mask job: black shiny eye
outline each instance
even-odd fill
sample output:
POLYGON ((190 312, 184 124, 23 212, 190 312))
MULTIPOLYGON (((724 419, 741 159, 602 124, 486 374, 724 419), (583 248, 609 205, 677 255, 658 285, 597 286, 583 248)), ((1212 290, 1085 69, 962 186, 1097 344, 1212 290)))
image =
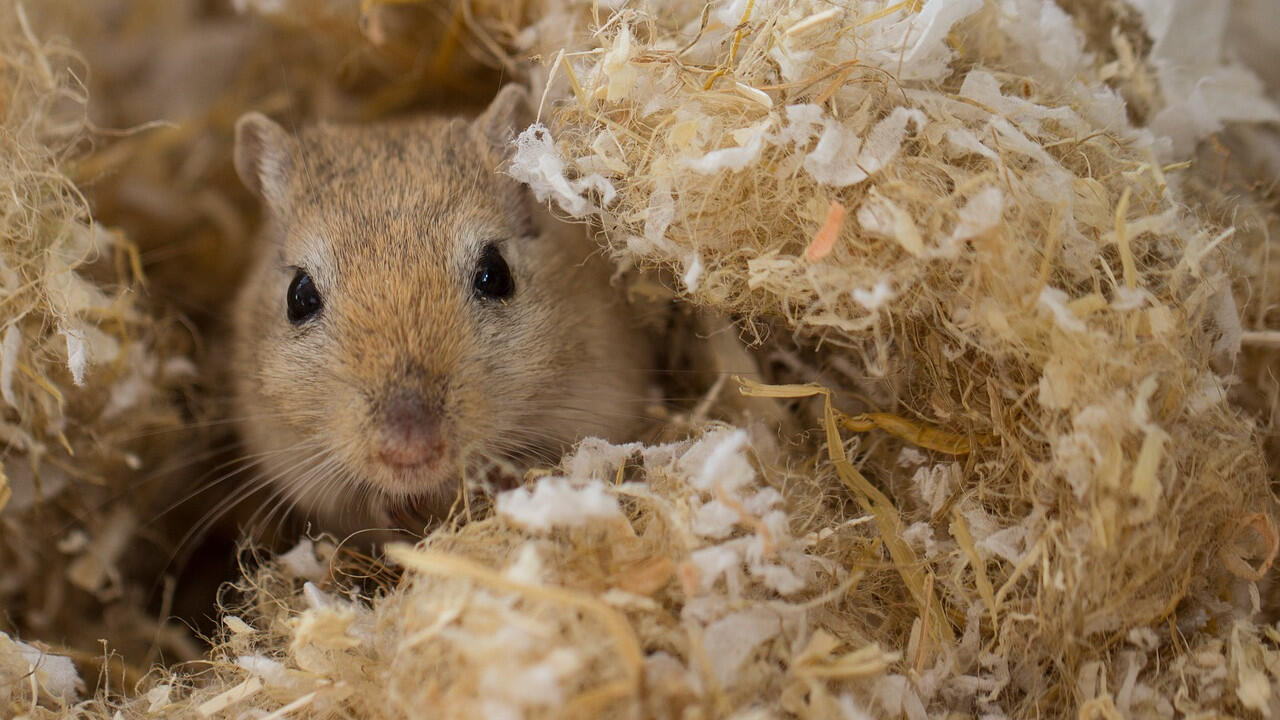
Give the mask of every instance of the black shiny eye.
POLYGON ((514 292, 514 281, 511 275, 510 269, 496 246, 491 244, 486 246, 478 262, 473 282, 473 286, 477 296, 483 299, 502 300, 510 297, 514 292))
POLYGON ((290 322, 296 325, 300 324, 312 317, 322 309, 323 302, 314 282, 308 273, 302 269, 298 269, 287 291, 287 316, 290 322))

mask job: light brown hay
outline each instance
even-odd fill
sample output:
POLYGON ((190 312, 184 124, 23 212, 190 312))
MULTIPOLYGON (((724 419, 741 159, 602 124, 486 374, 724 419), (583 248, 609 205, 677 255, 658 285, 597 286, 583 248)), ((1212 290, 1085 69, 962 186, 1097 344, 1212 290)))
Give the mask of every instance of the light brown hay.
MULTIPOLYGON (((853 53, 876 59, 874 22, 788 3, 721 27, 724 44, 691 58, 661 34, 697 18, 692 10, 625 14, 614 34, 596 34, 601 52, 564 66, 575 100, 554 113, 554 152, 542 136, 528 135, 514 170, 570 212, 597 216, 614 248, 635 260, 676 266, 691 297, 734 313, 780 315, 804 335, 863 359, 857 371, 884 393, 874 407, 938 424, 957 436, 1000 438, 969 456, 962 477, 926 506, 895 462, 901 445, 883 443, 862 458, 893 488, 902 513, 931 525, 930 535, 955 549, 937 553, 934 570, 955 609, 985 605, 998 626, 985 628, 1032 707, 1085 692, 1016 669, 1053 667, 1070 679, 1131 628, 1164 623, 1186 599, 1219 593, 1232 576, 1222 574, 1217 551, 1251 509, 1271 509, 1256 437, 1239 413, 1226 406, 1210 361, 1239 351, 1226 267, 1216 258, 1220 234, 1181 207, 1153 137, 1125 124, 1116 102, 1070 83, 1091 67, 1070 57, 1069 25, 1038 37, 1016 17, 990 7, 967 18, 953 71, 933 71, 928 82, 831 82, 823 71, 853 53), (875 143, 876 127, 901 129, 910 113, 920 114, 900 151, 875 172, 826 167, 808 132, 793 150, 801 103, 818 99, 844 120, 823 130, 834 141, 875 143), (830 202, 840 202, 862 227, 847 223, 835 251, 816 264, 801 256, 830 202), (1016 532, 1024 544, 994 565, 978 556, 966 525, 975 520, 984 526, 981 539, 1016 532), (566 161, 576 197, 559 195, 538 163, 550 151, 566 161), (791 38, 813 32, 802 67, 780 72, 776 59, 791 38), (637 97, 616 97, 610 75, 630 72, 637 97), (1067 67, 1048 67, 1036 54, 1055 42, 1067 67), (673 221, 654 234, 654 215, 674 203, 673 221), (1023 560, 1041 565, 1040 574, 1018 572, 1023 560), (997 613, 993 585, 1010 607, 997 613), (767 102, 743 90, 763 88, 767 102)), ((917 479, 947 465, 917 466, 917 479)), ((878 165, 886 150, 862 154, 878 165)))
MULTIPOLYGON (((166 394, 194 371, 189 363, 170 362, 154 348, 164 325, 140 310, 137 293, 143 282, 138 255, 125 237, 92 222, 84 195, 70 178, 90 139, 82 63, 65 43, 39 39, 22 5, 7 3, 0 10, 0 212, 0 337, 1 440, 6 448, 0 480, 0 593, 4 630, 63 643, 78 660, 93 659, 85 650, 99 649, 102 605, 130 594, 121 559, 138 525, 138 511, 155 491, 133 476, 166 442, 138 442, 140 433, 176 423, 176 414, 166 394), (131 486, 133 506, 120 501, 122 489, 131 486)), ((0 640, 0 705, 6 713, 40 700, 55 705, 70 697, 79 681, 66 658, 47 657, 6 637, 0 640)), ((120 625, 156 626, 142 611, 116 608, 120 625)))

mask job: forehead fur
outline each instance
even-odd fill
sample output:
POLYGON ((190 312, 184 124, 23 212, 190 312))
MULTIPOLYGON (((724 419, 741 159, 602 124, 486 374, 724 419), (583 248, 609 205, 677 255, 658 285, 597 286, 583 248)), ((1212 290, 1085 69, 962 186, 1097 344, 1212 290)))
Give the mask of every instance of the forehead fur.
POLYGON ((430 239, 416 236, 423 233, 496 232, 500 230, 524 230, 529 221, 519 185, 496 170, 502 159, 465 120, 434 119, 367 126, 321 125, 305 130, 299 139, 297 165, 289 186, 293 221, 315 225, 307 230, 324 234, 339 263, 346 243, 361 242, 364 253, 370 249, 364 239, 377 235, 391 244, 384 249, 392 252, 409 250, 397 244, 430 239))

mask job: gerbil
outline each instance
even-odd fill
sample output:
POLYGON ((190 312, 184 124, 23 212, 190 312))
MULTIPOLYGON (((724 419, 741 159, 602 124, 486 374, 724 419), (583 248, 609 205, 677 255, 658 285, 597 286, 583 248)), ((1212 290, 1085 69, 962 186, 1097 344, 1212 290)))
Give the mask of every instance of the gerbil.
POLYGON ((537 458, 552 462, 565 447, 588 434, 619 440, 634 432, 650 353, 619 290, 610 286, 609 269, 582 228, 556 222, 513 180, 499 172, 507 142, 528 106, 524 90, 509 84, 477 119, 430 117, 361 126, 319 125, 293 135, 259 113, 247 114, 236 125, 235 165, 242 180, 265 204, 267 221, 234 313, 232 368, 236 420, 245 450, 287 500, 344 529, 390 522, 399 508, 427 504, 436 515, 456 497, 462 472, 475 458, 537 458))

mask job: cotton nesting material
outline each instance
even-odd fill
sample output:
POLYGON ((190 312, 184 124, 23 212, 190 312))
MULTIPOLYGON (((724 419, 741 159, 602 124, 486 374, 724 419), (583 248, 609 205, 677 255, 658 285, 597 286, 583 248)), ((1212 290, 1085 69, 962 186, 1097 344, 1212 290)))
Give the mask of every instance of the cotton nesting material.
POLYGON ((3 34, 5 62, 3 81, 6 97, 4 166, 0 171, 7 206, 3 230, 6 241, 0 259, 0 280, 6 299, 0 354, 0 393, 4 401, 4 443, 15 452, 6 480, 0 480, 0 509, 17 494, 18 511, 42 500, 37 482, 23 482, 22 465, 39 467, 41 458, 68 443, 62 431, 66 423, 61 384, 72 391, 84 385, 90 363, 115 358, 120 343, 83 319, 88 312, 112 311, 113 301, 76 271, 88 260, 110 250, 110 238, 87 224, 87 211, 69 180, 61 173, 60 158, 77 141, 82 126, 65 124, 67 117, 57 103, 69 90, 70 77, 52 73, 51 63, 64 61, 68 50, 42 44, 31 32, 21 6, 6 11, 3 34))
POLYGON ((0 689, 0 707, 18 707, 27 702, 33 706, 37 700, 48 699, 61 704, 76 700, 85 691, 85 686, 70 658, 47 652, 31 645, 15 640, 5 633, 0 633, 0 689))
MULTIPOLYGON (((0 441, 4 447, 0 483, 0 602, 8 635, 0 635, 0 715, 68 706, 86 689, 65 651, 48 652, 28 635, 79 648, 96 647, 104 634, 92 610, 94 598, 119 596, 127 546, 137 529, 137 514, 119 500, 124 478, 145 464, 141 432, 177 422, 167 395, 174 377, 190 376, 191 363, 164 360, 154 347, 158 323, 140 311, 136 291, 141 284, 138 255, 122 236, 92 222, 84 195, 71 179, 90 137, 80 61, 71 48, 38 35, 22 4, 8 3, 0 12, 0 305, 0 441)), ((151 495, 152 487, 135 487, 131 502, 151 495)))
MULTIPOLYGON (((1247 70, 1223 63, 1219 27, 1225 3, 1141 7, 1156 48, 1150 59, 1166 99, 1149 128, 1132 124, 1118 95, 1067 13, 1054 4, 1029 1, 992 3, 854 4, 841 8, 806 2, 734 3, 700 9, 660 3, 617 15, 591 39, 556 57, 549 79, 568 98, 520 136, 510 172, 565 213, 600 223, 613 250, 632 263, 666 266, 684 278, 688 297, 731 313, 784 317, 799 334, 832 348, 825 361, 850 370, 834 377, 820 359, 810 371, 865 399, 846 403, 913 419, 907 423, 971 439, 973 449, 959 464, 880 442, 865 448, 862 471, 889 489, 915 555, 895 558, 902 566, 924 561, 944 600, 930 597, 903 571, 917 606, 892 621, 903 632, 940 602, 954 615, 980 609, 987 660, 957 654, 916 689, 942 708, 949 678, 974 661, 1002 668, 1003 678, 976 701, 983 712, 1030 710, 1051 696, 1078 706, 1170 709, 1155 699, 1186 681, 1158 670, 1148 653, 1169 651, 1169 638, 1109 664, 1100 650, 1134 630, 1174 622, 1192 634, 1246 618, 1219 600, 1237 580, 1259 580, 1275 559, 1275 521, 1255 429, 1224 401, 1231 379, 1215 370, 1233 363, 1243 336, 1233 293, 1233 230, 1207 224, 1185 205, 1177 165, 1193 144, 1226 121, 1274 121, 1280 116, 1247 70), (1217 100, 1182 105, 1187 81, 1217 100), (1176 62, 1192 51, 1178 43, 1185 33, 1196 34, 1196 63, 1176 62), (1108 689, 1128 683, 1123 699, 1108 689)), ((1256 681, 1237 676, 1235 702, 1260 708, 1256 681)), ((1183 687, 1184 694, 1215 706, 1231 694, 1183 687)))
MULTIPOLYGON (((441 717, 543 717, 656 716, 687 706, 716 714, 728 708, 745 709, 785 691, 800 705, 820 701, 804 695, 822 677, 858 678, 881 673, 895 657, 871 643, 841 652, 842 643, 809 628, 820 592, 843 593, 857 580, 812 550, 819 538, 793 536, 779 491, 764 481, 751 458, 752 435, 744 429, 718 428, 688 442, 647 447, 588 440, 564 463, 564 472, 497 496, 495 516, 413 546, 393 545, 388 558, 406 571, 402 585, 371 602, 320 588, 326 581, 309 572, 320 557, 334 558, 332 545, 304 543, 257 576, 246 612, 226 617, 223 643, 214 657, 217 681, 179 693, 166 690, 122 707, 130 715, 154 717, 254 713, 254 708, 314 716, 344 712, 368 718, 401 717, 428 706, 441 717), (637 474, 635 481, 615 481, 625 465, 637 474), (786 658, 795 658, 789 674, 776 674, 786 658)), ((823 703, 862 707, 860 699, 824 696, 823 703)), ((770 444, 763 433, 754 445, 770 444)))
POLYGON ((0 228, 5 242, 0 247, 0 284, 5 300, 0 322, 0 397, 4 398, 0 437, 8 451, 0 481, 0 508, 9 519, 47 500, 69 484, 66 472, 57 469, 77 448, 88 453, 91 440, 66 407, 119 392, 118 410, 128 410, 136 399, 122 386, 85 388, 91 368, 121 357, 120 337, 98 327, 111 322, 126 326, 139 320, 125 293, 109 293, 82 275, 91 261, 118 249, 108 232, 90 225, 82 197, 64 173, 62 162, 80 139, 83 126, 74 119, 85 98, 75 94, 71 74, 54 69, 69 59, 69 50, 36 39, 20 6, 8 8, 0 19, 0 52, 5 60, 0 80, 6 100, 3 120, 3 160, 0 166, 0 190, 6 200, 0 228))

